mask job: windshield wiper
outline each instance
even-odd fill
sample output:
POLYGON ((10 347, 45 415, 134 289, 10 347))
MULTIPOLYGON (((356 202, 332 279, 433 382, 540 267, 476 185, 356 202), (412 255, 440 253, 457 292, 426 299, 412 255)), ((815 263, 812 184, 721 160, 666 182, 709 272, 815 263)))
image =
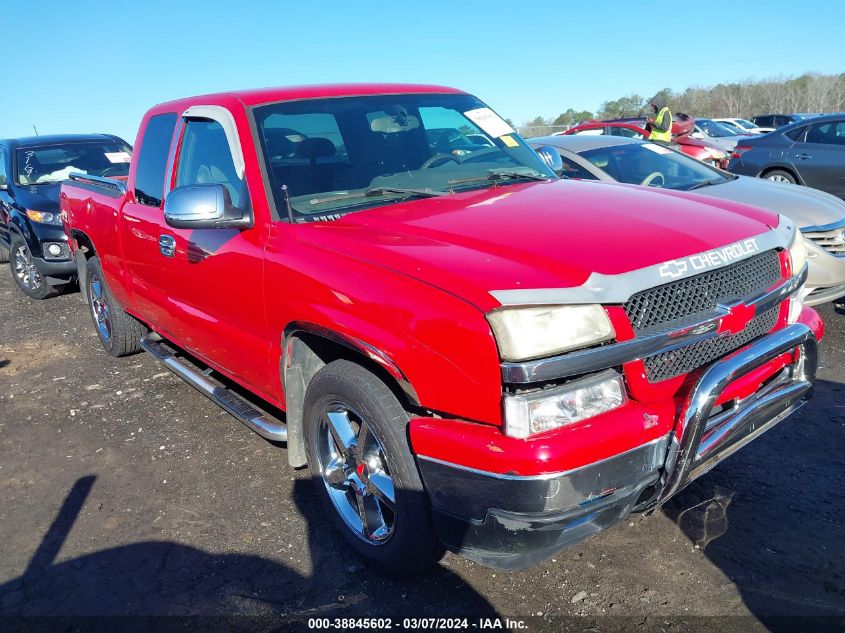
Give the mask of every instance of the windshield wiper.
POLYGON ((448 180, 448 184, 452 185, 459 184, 488 181, 497 182, 508 179, 528 179, 536 181, 547 181, 551 179, 538 173, 530 173, 513 170, 498 170, 494 171, 490 171, 487 176, 448 180))
POLYGON ((708 186, 720 184, 726 180, 721 177, 712 179, 696 183, 687 189, 686 191, 691 191, 708 186))
POLYGON ((335 201, 380 196, 390 193, 407 194, 428 197, 435 197, 448 195, 448 192, 424 189, 418 189, 387 187, 376 187, 363 191, 359 191, 340 193, 321 198, 315 198, 308 200, 308 204, 313 205, 317 205, 335 201))

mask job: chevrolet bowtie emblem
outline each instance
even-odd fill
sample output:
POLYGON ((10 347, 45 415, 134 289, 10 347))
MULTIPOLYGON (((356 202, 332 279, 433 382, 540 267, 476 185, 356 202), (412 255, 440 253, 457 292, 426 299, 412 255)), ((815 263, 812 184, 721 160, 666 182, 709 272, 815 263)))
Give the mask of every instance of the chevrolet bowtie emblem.
POLYGON ((756 309, 753 305, 739 304, 728 307, 728 314, 721 318, 719 329, 719 334, 736 334, 744 330, 756 314, 756 309))
POLYGON ((676 278, 681 276, 688 271, 688 265, 686 261, 674 260, 663 264, 659 270, 660 277, 665 277, 676 278))

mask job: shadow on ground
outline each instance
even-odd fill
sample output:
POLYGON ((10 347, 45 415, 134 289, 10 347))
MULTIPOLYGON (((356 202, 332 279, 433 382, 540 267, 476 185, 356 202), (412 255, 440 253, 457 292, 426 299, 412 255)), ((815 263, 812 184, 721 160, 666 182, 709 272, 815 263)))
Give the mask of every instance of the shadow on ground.
POLYGON ((845 445, 845 405, 845 390, 844 384, 819 380, 814 398, 801 410, 688 487, 665 506, 664 511, 705 554, 735 584, 749 610, 772 630, 791 630, 791 623, 783 616, 839 618, 841 630, 845 630, 845 461, 842 449, 845 445), (811 460, 806 446, 817 447, 811 460))
POLYGON ((375 570, 365 569, 350 552, 346 566, 337 566, 337 558, 325 555, 320 543, 327 538, 342 539, 339 534, 319 526, 321 510, 308 477, 297 481, 293 497, 313 528, 308 538, 315 573, 307 577, 275 561, 256 556, 233 554, 215 554, 171 542, 148 541, 97 552, 57 563, 58 555, 97 478, 91 475, 77 480, 22 576, 0 586, 0 618, 54 615, 72 619, 87 616, 180 616, 202 616, 207 624, 209 616, 250 616, 293 619, 304 626, 310 617, 340 618, 413 615, 413 617, 440 616, 496 616, 496 612, 488 602, 453 573, 441 566, 422 576, 405 580, 391 578, 375 570), (349 576, 358 576, 357 591, 338 594, 337 586, 349 586, 349 576))

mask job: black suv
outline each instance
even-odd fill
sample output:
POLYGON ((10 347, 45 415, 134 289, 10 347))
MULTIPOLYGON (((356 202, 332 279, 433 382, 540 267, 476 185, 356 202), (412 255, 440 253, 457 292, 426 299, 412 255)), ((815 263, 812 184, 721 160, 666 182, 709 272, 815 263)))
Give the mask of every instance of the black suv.
POLYGON ((0 262, 9 261, 13 277, 20 289, 31 298, 42 299, 55 295, 76 279, 76 266, 71 257, 59 212, 60 183, 73 172, 120 178, 128 175, 131 146, 121 139, 112 135, 92 134, 88 135, 59 135, 0 140, 0 262))
POLYGON ((760 115, 752 117, 751 121, 758 127, 771 128, 779 128, 802 120, 817 115, 814 113, 798 113, 796 114, 778 114, 760 115))

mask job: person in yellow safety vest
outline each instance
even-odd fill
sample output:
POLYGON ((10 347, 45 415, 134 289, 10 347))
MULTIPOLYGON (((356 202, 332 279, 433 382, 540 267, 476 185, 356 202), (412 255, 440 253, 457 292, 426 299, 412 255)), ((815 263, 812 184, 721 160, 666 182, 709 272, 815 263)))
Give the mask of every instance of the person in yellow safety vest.
POLYGON ((670 143, 672 139, 671 133, 672 123, 672 114, 668 107, 666 100, 662 95, 656 95, 651 102, 651 106, 655 113, 655 118, 648 118, 649 127, 650 131, 649 140, 661 142, 670 143))

